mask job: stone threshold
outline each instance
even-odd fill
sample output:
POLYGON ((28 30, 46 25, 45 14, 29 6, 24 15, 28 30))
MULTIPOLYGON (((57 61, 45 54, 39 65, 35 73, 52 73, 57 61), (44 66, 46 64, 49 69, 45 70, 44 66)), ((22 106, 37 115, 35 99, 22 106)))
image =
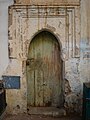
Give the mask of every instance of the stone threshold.
POLYGON ((66 116, 66 112, 64 108, 60 108, 50 107, 32 107, 28 108, 27 114, 28 113, 30 115, 39 115, 48 116, 57 117, 66 116))

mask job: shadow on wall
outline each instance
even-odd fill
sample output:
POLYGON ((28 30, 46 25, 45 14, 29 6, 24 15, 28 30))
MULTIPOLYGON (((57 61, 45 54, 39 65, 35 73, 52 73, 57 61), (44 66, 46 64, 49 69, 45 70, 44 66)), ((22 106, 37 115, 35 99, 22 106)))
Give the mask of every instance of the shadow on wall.
POLYGON ((64 105, 66 109, 67 113, 76 113, 74 112, 81 114, 82 112, 82 100, 80 95, 76 95, 76 94, 72 92, 69 82, 66 78, 65 80, 65 104, 64 105))

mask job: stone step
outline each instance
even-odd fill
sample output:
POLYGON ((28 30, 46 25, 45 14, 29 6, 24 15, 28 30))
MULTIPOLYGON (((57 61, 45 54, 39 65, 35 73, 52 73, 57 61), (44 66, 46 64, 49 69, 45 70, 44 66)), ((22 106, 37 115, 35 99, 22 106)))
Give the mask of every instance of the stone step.
POLYGON ((64 108, 60 108, 50 107, 31 107, 29 108, 28 109, 28 114, 33 115, 41 115, 48 116, 59 117, 67 115, 66 114, 66 112, 64 108))

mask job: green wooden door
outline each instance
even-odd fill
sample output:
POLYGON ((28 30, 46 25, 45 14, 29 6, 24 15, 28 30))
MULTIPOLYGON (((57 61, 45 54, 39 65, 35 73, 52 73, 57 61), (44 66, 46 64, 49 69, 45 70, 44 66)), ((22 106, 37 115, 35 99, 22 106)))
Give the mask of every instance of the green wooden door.
POLYGON ((42 32, 37 35, 36 35, 30 44, 28 56, 27 65, 27 92, 28 96, 27 97, 27 101, 29 106, 54 106, 56 107, 60 105, 61 86, 61 66, 60 51, 59 42, 58 44, 57 40, 51 33, 47 32, 42 32))

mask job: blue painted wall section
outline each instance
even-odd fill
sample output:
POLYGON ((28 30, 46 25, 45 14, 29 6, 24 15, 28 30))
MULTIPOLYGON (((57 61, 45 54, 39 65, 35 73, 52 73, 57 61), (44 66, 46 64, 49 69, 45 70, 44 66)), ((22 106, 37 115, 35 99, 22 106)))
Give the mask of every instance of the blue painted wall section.
POLYGON ((7 89, 20 89, 20 76, 2 76, 3 80, 4 88, 7 89))

